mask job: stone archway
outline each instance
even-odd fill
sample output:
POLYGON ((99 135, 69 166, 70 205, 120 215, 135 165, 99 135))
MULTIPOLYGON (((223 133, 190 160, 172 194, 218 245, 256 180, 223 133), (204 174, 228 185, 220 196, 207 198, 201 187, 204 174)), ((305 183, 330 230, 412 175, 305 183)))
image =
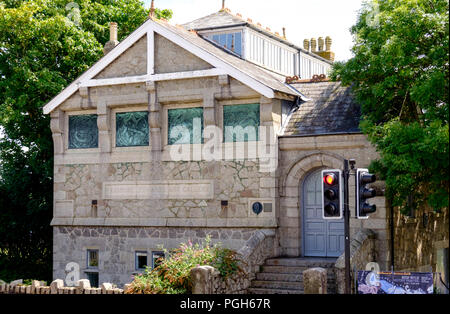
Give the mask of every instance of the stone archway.
POLYGON ((302 226, 300 206, 302 203, 301 186, 303 181, 308 174, 315 169, 324 168, 330 168, 341 169, 342 167, 344 158, 338 155, 321 152, 315 152, 302 157, 295 161, 288 167, 284 174, 280 179, 280 209, 281 217, 279 226, 280 234, 280 238, 281 254, 285 256, 300 256, 302 252, 302 226))

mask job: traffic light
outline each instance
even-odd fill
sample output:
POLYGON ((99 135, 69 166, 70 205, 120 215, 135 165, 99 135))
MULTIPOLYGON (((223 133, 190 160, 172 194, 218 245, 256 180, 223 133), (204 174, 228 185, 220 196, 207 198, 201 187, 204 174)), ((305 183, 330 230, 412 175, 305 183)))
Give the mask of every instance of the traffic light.
POLYGON ((343 186, 340 182, 342 177, 341 174, 342 174, 341 170, 334 169, 330 170, 329 169, 325 170, 322 170, 322 213, 323 219, 341 219, 343 210, 343 202, 342 190, 343 186))
POLYGON ((367 203, 367 199, 372 198, 376 196, 376 191, 373 189, 367 187, 368 184, 376 181, 376 177, 374 174, 370 174, 367 169, 357 169, 356 178, 356 215, 358 219, 365 219, 369 218, 368 214, 376 212, 376 205, 367 203))

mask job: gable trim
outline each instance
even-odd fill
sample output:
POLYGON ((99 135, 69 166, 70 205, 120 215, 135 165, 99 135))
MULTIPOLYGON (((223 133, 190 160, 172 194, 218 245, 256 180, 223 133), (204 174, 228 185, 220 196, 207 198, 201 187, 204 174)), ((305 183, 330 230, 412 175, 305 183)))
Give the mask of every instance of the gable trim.
POLYGON ((148 25, 151 20, 148 20, 116 46, 116 47, 98 61, 54 98, 48 103, 44 106, 43 110, 44 114, 48 114, 56 108, 74 93, 76 92, 83 82, 91 79, 97 75, 137 41, 139 40, 146 34, 148 25))
POLYGON ((114 85, 129 84, 140 83, 150 81, 163 81, 170 80, 187 79, 207 77, 217 76, 227 74, 226 72, 222 70, 217 68, 212 69, 191 71, 177 72, 157 74, 151 74, 136 76, 114 78, 100 79, 92 79, 85 82, 80 85, 80 87, 90 87, 103 86, 114 85))
POLYGON ((155 32, 190 52, 191 53, 216 67, 221 74, 227 74, 268 98, 274 98, 275 94, 273 89, 260 82, 256 79, 242 72, 230 64, 209 52, 188 41, 188 40, 174 33, 151 19, 148 20, 121 42, 116 47, 87 70, 43 107, 43 113, 48 114, 58 107, 64 101, 75 93, 81 86, 85 86, 98 74, 136 42, 144 36, 149 36, 147 39, 147 53, 148 57, 147 64, 148 75, 152 75, 154 71, 154 41, 151 40, 155 32))

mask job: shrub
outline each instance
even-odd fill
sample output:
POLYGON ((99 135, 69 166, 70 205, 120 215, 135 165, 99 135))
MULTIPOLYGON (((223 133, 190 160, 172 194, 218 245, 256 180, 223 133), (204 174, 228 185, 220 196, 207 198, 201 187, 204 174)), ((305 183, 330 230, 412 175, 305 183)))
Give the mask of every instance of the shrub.
POLYGON ((182 243, 179 248, 175 249, 170 252, 164 250, 166 258, 158 260, 159 265, 152 269, 147 267, 144 273, 134 276, 134 279, 130 286, 125 292, 129 294, 182 294, 191 293, 192 289, 192 284, 190 276, 190 272, 194 267, 208 265, 217 269, 220 273, 222 279, 225 280, 231 276, 238 273, 243 273, 243 270, 239 267, 236 253, 229 249, 221 247, 221 244, 210 245, 211 240, 208 236, 202 244, 197 243, 193 244, 190 240, 186 243, 182 243))

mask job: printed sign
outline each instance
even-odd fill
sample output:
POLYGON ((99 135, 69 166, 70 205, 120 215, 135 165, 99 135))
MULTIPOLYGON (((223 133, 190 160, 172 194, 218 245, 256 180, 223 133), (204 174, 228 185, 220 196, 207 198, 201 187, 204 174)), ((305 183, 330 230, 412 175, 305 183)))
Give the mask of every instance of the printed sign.
POLYGON ((358 271, 358 276, 357 280, 358 284, 358 294, 433 294, 433 273, 411 272, 382 272, 362 271, 358 271))

